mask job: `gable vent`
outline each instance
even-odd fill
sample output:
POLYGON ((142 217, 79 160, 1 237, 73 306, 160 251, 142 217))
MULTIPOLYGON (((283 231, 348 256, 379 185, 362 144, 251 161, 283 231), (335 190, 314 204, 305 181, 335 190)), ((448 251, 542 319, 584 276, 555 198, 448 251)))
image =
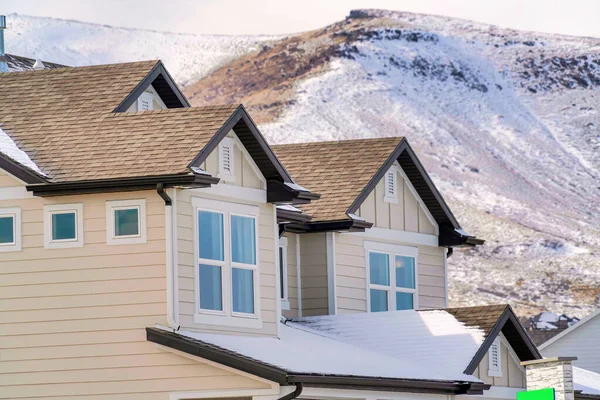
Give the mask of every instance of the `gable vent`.
POLYGON ((219 177, 220 177, 226 180, 235 180, 234 175, 234 143, 232 139, 227 137, 222 140, 219 146, 219 177))
POLYGON ((496 339, 492 344, 489 349, 488 353, 489 361, 489 367, 488 376, 502 376, 501 363, 500 342, 497 337, 496 339))
POLYGON ((395 168, 391 168, 385 175, 384 181, 385 187, 384 200, 390 202, 397 202, 397 194, 398 190, 397 185, 397 173, 395 168))

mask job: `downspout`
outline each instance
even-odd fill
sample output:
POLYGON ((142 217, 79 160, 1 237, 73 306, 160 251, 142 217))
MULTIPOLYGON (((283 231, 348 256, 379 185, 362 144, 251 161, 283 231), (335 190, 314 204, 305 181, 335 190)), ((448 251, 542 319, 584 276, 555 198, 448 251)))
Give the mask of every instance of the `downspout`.
POLYGON ((2 15, 0 15, 0 73, 3 73, 8 72, 8 65, 6 61, 5 49, 4 36, 4 31, 6 28, 6 16, 2 15))
POLYGON ((301 383, 295 383, 296 387, 294 391, 276 400, 291 400, 295 399, 300 396, 303 390, 303 384, 301 383))
POLYGON ((174 236, 174 223, 175 219, 173 213, 173 201, 165 191, 163 183, 159 183, 156 188, 158 195, 165 201, 165 217, 166 245, 166 277, 167 307, 167 322, 169 327, 175 331, 179 330, 179 324, 177 320, 176 305, 176 297, 175 282, 176 278, 175 269, 176 262, 174 262, 175 255, 174 236))

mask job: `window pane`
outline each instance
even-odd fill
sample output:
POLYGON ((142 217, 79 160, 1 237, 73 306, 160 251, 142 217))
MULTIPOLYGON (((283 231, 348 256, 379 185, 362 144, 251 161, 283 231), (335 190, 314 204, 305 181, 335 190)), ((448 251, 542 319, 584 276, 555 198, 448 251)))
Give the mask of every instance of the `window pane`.
POLYGON ((199 269, 199 276, 200 308, 207 310, 222 310, 222 286, 221 267, 200 264, 199 269))
POLYGON ((63 240, 76 239, 76 216, 74 212, 70 213, 52 214, 52 240, 63 240))
POLYGON ((198 211, 198 223, 199 245, 199 257, 205 259, 218 260, 223 261, 224 257, 223 218, 223 214, 219 213, 204 211, 198 211))
POLYGON ((284 299, 285 290, 284 281, 285 283, 284 276, 284 272, 285 274, 284 267, 283 247, 279 247, 279 255, 280 275, 280 291, 281 299, 284 299))
POLYGON ((131 209, 118 209, 114 211, 115 227, 115 236, 122 236, 139 235, 139 208, 133 208, 131 209))
POLYGON ((370 283, 382 285, 389 286, 389 258, 387 254, 371 252, 369 254, 370 276, 370 283))
POLYGON ((374 289, 370 289, 370 304, 371 312, 388 311, 388 295, 387 291, 374 289))
POLYGON ((14 235, 14 216, 2 216, 0 219, 0 244, 5 244, 14 243, 15 240, 14 235))
POLYGON ((396 287, 410 288, 415 289, 415 259, 411 257, 401 256, 396 256, 396 287))
POLYGON ((255 229, 255 220, 254 218, 232 215, 231 218, 231 229, 232 261, 238 263, 251 264, 256 265, 256 252, 255 229))
POLYGON ((234 312, 254 314, 253 271, 248 269, 232 268, 232 288, 233 310, 234 312))
POLYGON ((396 310, 409 310, 413 309, 413 293, 396 292, 396 310))

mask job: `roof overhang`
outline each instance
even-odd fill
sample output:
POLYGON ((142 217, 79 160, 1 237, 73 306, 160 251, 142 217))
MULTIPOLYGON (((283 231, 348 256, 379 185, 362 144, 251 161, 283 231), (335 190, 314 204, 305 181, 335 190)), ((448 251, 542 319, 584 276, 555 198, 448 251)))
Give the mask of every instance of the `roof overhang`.
POLYGON ((363 220, 349 219, 342 219, 344 220, 323 221, 294 222, 287 224, 285 230, 294 233, 305 233, 328 232, 363 232, 367 229, 372 227, 372 223, 363 220))
POLYGON ((38 184, 46 182, 45 178, 32 170, 19 163, 2 153, 0 153, 0 168, 22 181, 28 184, 38 184))
POLYGON ((334 375, 308 374, 297 374, 259 361, 210 344, 174 333, 155 328, 146 328, 147 340, 154 343, 180 351, 275 382, 281 385, 289 385, 300 384, 311 387, 336 388, 362 390, 389 391, 419 393, 450 394, 482 394, 484 390, 488 390, 490 385, 477 382, 462 382, 427 380, 413 380, 334 375))

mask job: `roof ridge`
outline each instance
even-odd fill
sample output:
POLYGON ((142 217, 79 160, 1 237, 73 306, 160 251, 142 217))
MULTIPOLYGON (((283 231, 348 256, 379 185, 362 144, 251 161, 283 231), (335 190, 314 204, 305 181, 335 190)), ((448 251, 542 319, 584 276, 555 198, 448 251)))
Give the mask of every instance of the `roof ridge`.
MULTIPOLYGON (((111 68, 124 67, 130 67, 146 65, 155 65, 162 62, 159 58, 155 60, 148 60, 128 62, 117 63, 97 64, 93 65, 73 66, 66 66, 62 65, 56 68, 35 70, 34 69, 18 71, 12 71, 8 73, 0 73, 0 76, 5 74, 9 74, 13 75, 18 74, 23 74, 27 73, 31 74, 38 73, 38 74, 45 73, 63 73, 69 70, 90 70, 111 68)), ((55 63, 49 62, 50 64, 61 65, 55 63)), ((18 57, 27 58, 27 57, 18 56, 18 57)))
POLYGON ((314 141, 308 142, 286 143, 277 144, 270 146, 275 148, 278 147, 280 148, 289 146, 290 147, 294 146, 309 145, 328 145, 352 143, 370 141, 381 141, 381 142, 385 141, 402 140, 406 136, 392 136, 388 137, 375 137, 367 138, 351 139, 347 139, 328 141, 314 141))

